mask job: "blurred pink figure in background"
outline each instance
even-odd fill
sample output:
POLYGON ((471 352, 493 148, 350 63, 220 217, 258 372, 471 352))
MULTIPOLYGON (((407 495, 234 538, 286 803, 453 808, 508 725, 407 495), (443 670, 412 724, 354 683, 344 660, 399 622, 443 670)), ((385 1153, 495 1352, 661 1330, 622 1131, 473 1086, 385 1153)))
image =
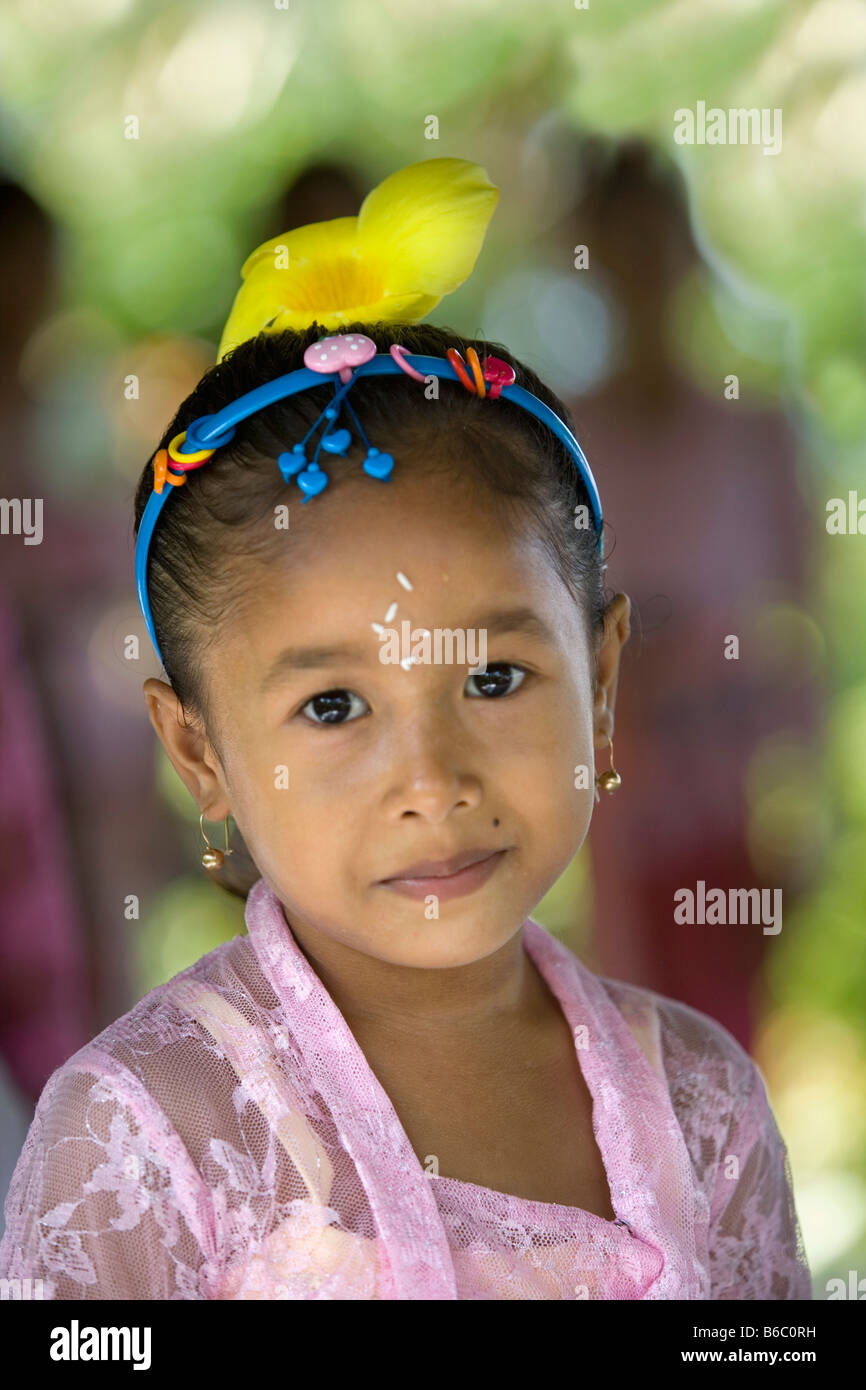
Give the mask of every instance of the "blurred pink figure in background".
POLYGON ((17 629, 6 597, 0 592, 0 911, 0 1050, 19 1089, 35 1100, 51 1072, 89 1038, 86 973, 75 889, 69 871, 67 835, 58 806, 58 791, 40 725, 40 709, 18 638, 17 629))

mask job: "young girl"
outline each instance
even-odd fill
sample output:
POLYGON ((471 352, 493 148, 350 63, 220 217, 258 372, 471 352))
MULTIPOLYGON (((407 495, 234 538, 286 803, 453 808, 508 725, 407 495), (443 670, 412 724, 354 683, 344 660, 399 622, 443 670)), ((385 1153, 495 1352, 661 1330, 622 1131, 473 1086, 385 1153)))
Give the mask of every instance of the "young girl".
POLYGON ((45 1086, 9 1191, 0 1275, 43 1280, 44 1297, 94 1299, 810 1299, 787 1157, 758 1067, 713 1019, 652 991, 596 976, 529 915, 584 843, 599 787, 617 787, 611 745, 620 651, 629 634, 629 599, 605 596, 597 492, 562 403, 502 346, 416 323, 470 274, 498 194, 479 167, 449 158, 409 166, 371 192, 358 216, 292 231, 251 255, 214 366, 180 408, 140 481, 135 506, 141 604, 167 677, 144 685, 152 725, 201 812, 209 873, 246 897, 246 931, 160 987, 57 1070, 45 1086), (306 368, 305 389, 260 394, 232 426, 207 420, 248 393, 306 368), (244 837, 224 866, 203 825, 232 816, 244 837), (467 641, 449 656, 434 643, 447 630, 467 641), (610 768, 594 777, 595 749, 610 750, 610 768), (245 848, 253 870, 246 885, 235 871, 245 848))

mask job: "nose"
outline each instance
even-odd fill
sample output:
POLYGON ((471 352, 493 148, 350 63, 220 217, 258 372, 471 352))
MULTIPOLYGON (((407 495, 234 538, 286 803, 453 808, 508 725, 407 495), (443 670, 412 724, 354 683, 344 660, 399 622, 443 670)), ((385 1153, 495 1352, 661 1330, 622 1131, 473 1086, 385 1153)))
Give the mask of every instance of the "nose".
POLYGON ((437 825, 453 813, 477 809, 483 799, 483 788, 479 769, 452 722, 440 719, 417 723, 403 735, 394 751, 385 798, 385 813, 394 821, 415 815, 437 825))

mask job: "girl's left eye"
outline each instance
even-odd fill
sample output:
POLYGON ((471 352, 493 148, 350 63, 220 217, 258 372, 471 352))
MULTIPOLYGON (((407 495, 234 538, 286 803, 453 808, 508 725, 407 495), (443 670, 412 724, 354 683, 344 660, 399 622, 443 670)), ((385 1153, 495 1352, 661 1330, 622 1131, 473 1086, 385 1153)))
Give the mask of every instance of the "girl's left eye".
MULTIPOLYGON (((342 724, 353 721, 352 701, 359 701, 362 705, 366 703, 355 692, 344 689, 335 689, 315 695, 308 700, 299 712, 303 715, 309 706, 316 707, 316 712, 322 718, 310 718, 309 722, 320 724, 342 724)), ((484 671, 468 676, 467 683, 476 682, 485 698, 498 698, 515 692, 528 673, 526 669, 514 663, 504 662, 489 664, 484 671), (508 685, 512 677, 507 674, 509 670, 518 674, 520 678, 515 686, 509 689, 508 685)), ((473 698, 479 698, 477 690, 473 698)))
MULTIPOLYGON (((527 673, 526 669, 513 663, 504 662, 489 664, 483 672, 470 676, 467 680, 478 683, 484 690, 484 694, 496 697, 513 693, 523 681, 527 673), (503 688, 503 677, 500 673, 510 669, 520 675, 519 683, 512 689, 503 688)), ((508 676, 505 681, 506 688, 508 683, 508 676)))

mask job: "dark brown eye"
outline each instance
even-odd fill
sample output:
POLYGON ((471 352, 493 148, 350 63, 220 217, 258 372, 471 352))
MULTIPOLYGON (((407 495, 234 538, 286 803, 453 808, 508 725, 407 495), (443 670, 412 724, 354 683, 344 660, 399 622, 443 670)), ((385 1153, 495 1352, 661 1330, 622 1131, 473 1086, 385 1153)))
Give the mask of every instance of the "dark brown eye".
POLYGON ((477 688, 483 692, 484 696, 495 698, 512 693, 517 689, 524 679, 526 672, 523 668, 513 663, 490 663, 484 672, 471 675, 469 681, 477 683, 477 688), (511 672, 517 673, 520 678, 516 686, 509 688, 509 684, 512 678, 511 672))
POLYGON ((351 699, 361 699, 353 693, 343 689, 320 693, 310 698, 303 707, 301 713, 313 706, 316 717, 309 720, 313 723, 327 723, 332 724, 350 722, 346 716, 351 712, 351 699))

